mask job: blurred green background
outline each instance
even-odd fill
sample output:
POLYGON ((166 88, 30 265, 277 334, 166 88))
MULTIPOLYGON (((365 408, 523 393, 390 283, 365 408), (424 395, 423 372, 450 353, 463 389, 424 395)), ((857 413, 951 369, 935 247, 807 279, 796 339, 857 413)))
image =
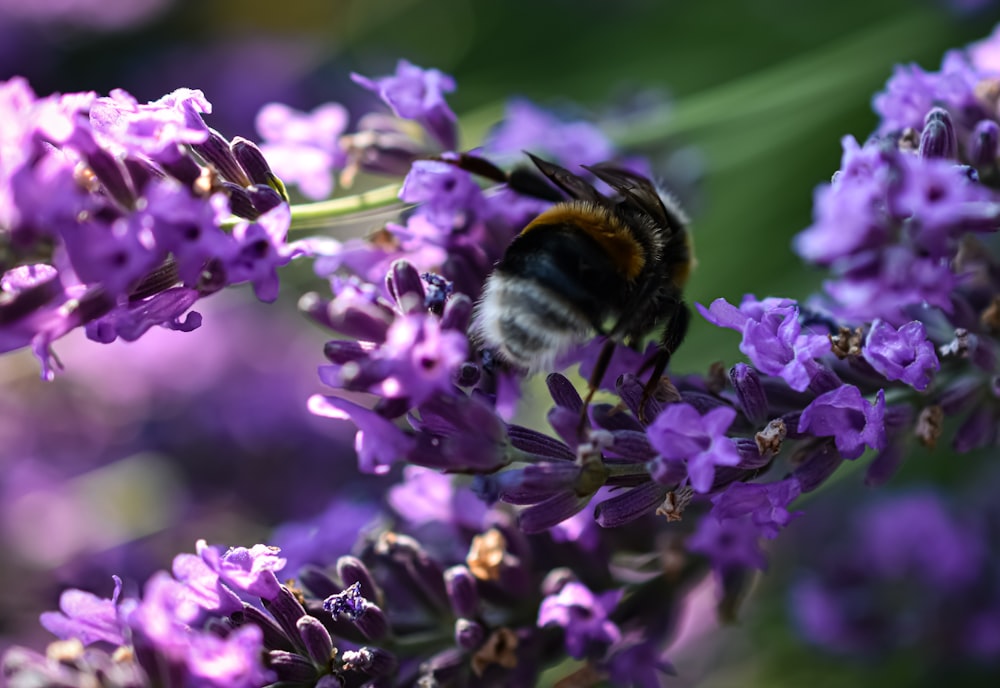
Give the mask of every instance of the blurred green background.
MULTIPOLYGON (((294 0, 278 3, 260 0, 184 2, 145 0, 149 13, 123 26, 95 19, 100 2, 0 2, 0 78, 24 73, 38 92, 123 88, 146 101, 179 86, 202 88, 216 107, 210 122, 228 135, 253 136, 253 115, 263 103, 277 99, 305 110, 334 99, 361 113, 373 102, 347 78, 350 70, 373 76, 390 73, 399 57, 455 75, 459 88, 449 100, 462 119, 463 147, 474 147, 511 96, 524 95, 541 104, 607 121, 636 103, 654 102, 635 119, 608 126, 620 145, 651 156, 667 179, 680 178, 692 210, 699 266, 690 283, 689 300, 705 304, 720 296, 736 301, 745 293, 804 297, 819 285, 822 275, 803 266, 790 250, 791 237, 810 223, 813 190, 838 168, 842 135, 864 138, 877 124, 869 103, 899 62, 916 62, 934 71, 944 51, 989 35, 999 16, 990 3, 899 0, 684 2, 669 0, 506 0, 497 3, 472 0, 294 0), (986 5, 978 12, 962 11, 961 5, 986 5)), ((680 675, 671 685, 751 686, 920 685, 942 678, 916 675, 904 663, 875 667, 819 656, 802 645, 788 626, 779 585, 766 583, 740 626, 709 635, 710 644, 676 659, 680 675)), ((717 358, 733 362, 739 335, 711 327, 696 318, 689 339, 674 360, 677 371, 700 371, 717 358)), ((777 583, 794 563, 794 553, 778 554, 768 579, 777 583)))

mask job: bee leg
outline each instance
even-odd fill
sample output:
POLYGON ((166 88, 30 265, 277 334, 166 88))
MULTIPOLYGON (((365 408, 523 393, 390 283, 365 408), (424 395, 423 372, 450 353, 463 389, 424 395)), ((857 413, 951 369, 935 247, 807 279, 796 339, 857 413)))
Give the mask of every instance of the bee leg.
POLYGON ((684 302, 676 302, 673 311, 669 316, 663 331, 660 348, 654 357, 643 364, 640 374, 652 363, 653 369, 651 376, 644 387, 639 409, 639 419, 641 423, 646 424, 645 412, 646 404, 652 397, 673 354, 686 336, 691 317, 691 311, 684 302))
POLYGON ((652 397, 659 383, 671 357, 671 352, 664 348, 660 348, 652 358, 653 366, 652 374, 644 386, 639 406, 639 416, 638 420, 645 426, 650 419, 646 419, 646 404, 652 397))
POLYGON ((608 338, 604 343, 598 357, 588 383, 588 391, 586 397, 584 398, 578 428, 579 434, 582 436, 587 420, 587 410, 609 366, 615 347, 615 340, 608 338))

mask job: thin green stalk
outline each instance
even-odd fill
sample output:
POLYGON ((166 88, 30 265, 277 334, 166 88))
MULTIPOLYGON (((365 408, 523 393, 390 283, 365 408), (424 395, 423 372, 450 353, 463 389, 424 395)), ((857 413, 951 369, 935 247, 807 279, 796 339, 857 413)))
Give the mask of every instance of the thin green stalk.
POLYGON ((401 205, 398 195, 402 186, 400 182, 385 185, 362 193, 319 202, 291 205, 291 231, 329 227, 338 218, 355 218, 364 213, 381 210, 394 205, 401 205))

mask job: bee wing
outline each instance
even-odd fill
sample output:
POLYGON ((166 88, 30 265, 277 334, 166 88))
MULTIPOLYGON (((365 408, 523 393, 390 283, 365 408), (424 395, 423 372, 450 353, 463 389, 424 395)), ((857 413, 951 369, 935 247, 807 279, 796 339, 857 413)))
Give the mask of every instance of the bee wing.
POLYGON ((562 167, 546 161, 526 151, 525 152, 539 170, 551 181, 571 197, 575 199, 588 201, 603 206, 609 206, 608 200, 601 194, 587 181, 562 167))
POLYGON ((599 163, 594 165, 583 165, 583 167, 617 191, 643 211, 663 225, 676 228, 678 221, 670 216, 657 189, 647 178, 616 166, 608 163, 599 163))

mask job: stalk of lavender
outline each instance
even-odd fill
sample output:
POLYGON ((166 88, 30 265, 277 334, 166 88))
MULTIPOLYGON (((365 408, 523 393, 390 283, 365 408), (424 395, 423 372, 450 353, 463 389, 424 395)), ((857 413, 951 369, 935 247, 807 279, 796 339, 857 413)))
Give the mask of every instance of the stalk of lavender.
MULTIPOLYGON (((664 377, 655 398, 644 400, 640 353, 620 347, 602 384, 617 399, 588 407, 583 429, 579 423, 583 402, 570 380, 556 373, 548 378, 553 436, 509 422, 522 397, 518 377, 469 344, 466 333, 482 283, 509 240, 544 204, 503 189, 484 191, 468 173, 440 160, 419 159, 429 151, 446 156, 455 143, 454 119, 442 96, 455 85, 447 76, 402 62, 395 76, 355 81, 379 94, 393 111, 349 139, 348 177, 356 171, 407 172, 399 198, 417 206, 402 224, 390 224, 372 240, 314 242, 318 273, 329 277, 333 296, 308 295, 300 304, 313 319, 350 338, 329 341, 320 378, 337 393, 308 401, 315 414, 354 421, 360 470, 382 474, 401 463, 472 477, 473 490, 491 507, 485 519, 468 524, 469 510, 456 508, 443 520, 449 531, 413 530, 412 495, 393 504, 398 521, 363 538, 357 559, 338 561, 336 574, 300 568, 300 594, 276 583, 277 554, 261 547, 224 553, 203 544, 168 576, 153 579, 142 602, 109 603, 110 630, 81 629, 72 604, 48 620, 61 636, 130 647, 139 676, 172 676, 166 684, 256 685, 273 680, 322 686, 427 682, 529 684, 541 668, 568 657, 585 661, 573 680, 654 686, 668 666, 662 654, 674 621, 674 603, 707 566, 718 580, 720 615, 731 617, 752 570, 766 567, 763 542, 776 537, 795 515, 791 503, 873 449, 867 481, 880 484, 893 474, 911 442, 935 443, 947 418, 966 414, 954 438, 959 451, 996 441, 995 404, 976 404, 995 395, 996 268, 986 237, 1000 220, 993 180, 997 155, 995 82, 1000 66, 989 60, 997 36, 967 51, 950 54, 940 75, 904 69, 875 103, 884 125, 864 147, 847 140, 841 172, 818 192, 814 224, 796 240, 799 252, 833 272, 826 296, 808 301, 746 296, 738 307, 721 300, 698 309, 711 324, 740 331, 748 362, 698 375, 664 377), (198 653, 225 655, 243 673, 208 676, 198 653)), ((487 157, 526 147, 566 166, 612 157, 612 147, 598 130, 518 104, 483 146, 487 157)), ((29 678, 64 669, 91 676, 107 663, 76 648, 68 662, 7 655, 8 673, 29 678)), ((588 378, 602 341, 597 338, 576 353, 581 375, 588 378)), ((414 490, 425 473, 410 473, 400 490, 414 490)))

